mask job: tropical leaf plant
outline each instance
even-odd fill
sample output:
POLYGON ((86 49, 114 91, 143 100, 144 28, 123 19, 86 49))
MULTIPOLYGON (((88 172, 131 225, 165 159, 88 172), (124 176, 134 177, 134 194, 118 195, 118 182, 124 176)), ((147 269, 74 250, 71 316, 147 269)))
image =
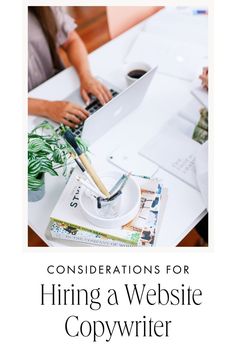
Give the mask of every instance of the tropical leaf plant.
MULTIPOLYGON (((53 126, 47 121, 45 121, 40 124, 28 134, 28 189, 34 191, 35 191, 42 187, 44 183, 44 179, 43 177, 46 172, 54 176, 58 175, 57 169, 62 169, 62 174, 65 176, 67 172, 67 168, 68 164, 72 163, 74 154, 75 154, 73 149, 62 137, 63 132, 68 128, 62 125, 59 129, 55 130, 53 126)), ((76 139, 81 149, 85 152, 89 151, 87 145, 77 136, 76 139)))

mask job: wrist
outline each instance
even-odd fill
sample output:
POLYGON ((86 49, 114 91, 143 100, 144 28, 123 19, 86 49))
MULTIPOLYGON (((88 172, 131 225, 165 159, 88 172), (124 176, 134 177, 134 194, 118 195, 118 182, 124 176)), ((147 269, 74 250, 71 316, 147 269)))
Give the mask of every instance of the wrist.
POLYGON ((52 102, 52 101, 43 100, 42 103, 41 108, 42 116, 49 118, 50 117, 50 113, 52 102))
POLYGON ((87 72, 79 73, 78 72, 80 80, 82 82, 87 82, 91 80, 92 76, 91 72, 90 71, 86 71, 87 72))
POLYGON ((46 100, 31 98, 29 98, 28 101, 28 113, 31 115, 37 115, 47 117, 49 117, 49 107, 51 102, 46 100))

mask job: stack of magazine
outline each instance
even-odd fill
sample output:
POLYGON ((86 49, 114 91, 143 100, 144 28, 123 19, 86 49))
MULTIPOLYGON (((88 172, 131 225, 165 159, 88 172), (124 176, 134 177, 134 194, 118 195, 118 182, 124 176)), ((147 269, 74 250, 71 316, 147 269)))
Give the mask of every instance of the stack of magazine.
POLYGON ((65 187, 50 217, 49 231, 53 239, 76 241, 88 246, 123 247, 154 246, 156 243, 167 199, 167 191, 157 179, 149 179, 140 177, 136 177, 141 189, 141 200, 139 212, 136 217, 132 221, 118 229, 103 229, 96 226, 87 221, 80 210, 79 197, 80 199, 80 185, 77 178, 79 171, 75 169, 65 187))

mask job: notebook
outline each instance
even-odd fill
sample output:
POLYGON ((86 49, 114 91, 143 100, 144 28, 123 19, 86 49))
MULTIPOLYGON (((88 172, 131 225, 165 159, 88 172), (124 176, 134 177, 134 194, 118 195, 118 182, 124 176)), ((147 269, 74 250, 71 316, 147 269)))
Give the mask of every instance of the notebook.
POLYGON ((200 144, 191 139, 189 127, 190 122, 182 120, 180 116, 178 121, 182 123, 182 129, 179 128, 174 119, 169 121, 154 138, 145 145, 140 151, 141 155, 154 162, 160 167, 189 185, 198 190, 195 167, 195 158, 200 146, 200 144))

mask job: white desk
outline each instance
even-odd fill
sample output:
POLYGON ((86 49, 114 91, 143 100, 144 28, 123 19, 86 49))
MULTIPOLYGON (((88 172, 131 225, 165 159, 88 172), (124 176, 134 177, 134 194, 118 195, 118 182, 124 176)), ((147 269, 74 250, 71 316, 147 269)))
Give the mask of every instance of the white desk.
MULTIPOLYGON (((173 77, 157 74, 153 80, 140 107, 128 116, 90 147, 93 153, 92 157, 96 165, 96 155, 103 159, 99 166, 102 169, 114 169, 105 159, 113 150, 121 145, 126 147, 127 151, 135 146, 137 151, 152 137, 156 134, 163 124, 185 105, 190 98, 190 91, 191 83, 173 77), (145 120, 145 134, 143 134, 143 124, 145 120)), ((156 175, 160 178, 168 189, 168 198, 159 236, 157 242, 157 246, 176 246, 195 225, 199 222, 206 212, 200 193, 166 172, 157 167, 156 175)), ((145 25, 145 21, 120 36, 90 54, 89 58, 93 73, 100 76, 121 88, 125 86, 125 81, 122 75, 122 66, 126 55, 135 38, 145 25)), ((44 197, 41 201, 34 203, 29 203, 29 226, 50 246, 80 246, 77 242, 57 241, 46 239, 45 234, 51 212, 61 193, 65 184, 65 179, 61 177, 53 177, 46 174, 46 192, 44 197)), ((31 97, 60 100, 67 96, 79 86, 79 81, 73 68, 68 68, 29 93, 31 97)), ((39 123, 39 117, 29 117, 29 130, 39 123)), ((150 19, 159 18, 158 13, 150 19)))

